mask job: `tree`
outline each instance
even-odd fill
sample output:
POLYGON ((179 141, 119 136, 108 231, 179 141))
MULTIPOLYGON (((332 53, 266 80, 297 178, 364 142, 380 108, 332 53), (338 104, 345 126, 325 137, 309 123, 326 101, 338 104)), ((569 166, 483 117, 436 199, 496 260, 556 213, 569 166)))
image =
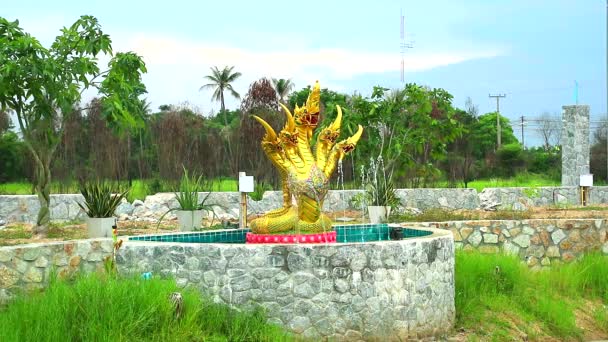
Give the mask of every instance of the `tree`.
MULTIPOLYGON (((240 98, 239 93, 234 90, 231 84, 233 82, 241 76, 241 72, 233 72, 234 66, 230 67, 225 66, 221 71, 215 66, 211 68, 211 74, 204 77, 206 79, 212 82, 204 85, 198 91, 209 88, 215 89, 212 95, 212 99, 221 103, 221 111, 225 112, 225 104, 224 91, 228 90, 232 96, 238 99, 240 98)), ((224 113, 224 124, 228 125, 226 114, 224 113)))
POLYGON ((500 168, 500 172, 503 176, 510 177, 514 176, 516 173, 522 169, 524 165, 523 154, 523 150, 521 145, 518 141, 513 143, 505 144, 500 147, 497 152, 497 156, 500 168))
POLYGON ((12 125, 9 114, 8 113, 4 111, 0 111, 0 134, 4 133, 4 132, 10 130, 8 129, 12 128, 12 125))
POLYGON ((433 163, 446 157, 446 146, 462 133, 462 126, 454 117, 454 110, 451 103, 452 95, 440 88, 432 89, 414 84, 407 84, 403 89, 392 91, 378 86, 374 87, 370 102, 357 100, 356 104, 362 107, 352 109, 360 113, 365 113, 362 124, 366 127, 366 137, 367 143, 364 147, 369 156, 382 156, 388 173, 404 179, 412 187, 426 186, 440 172, 433 163))
POLYGON ((284 78, 278 79, 272 78, 272 82, 277 95, 278 99, 279 102, 284 104, 286 103, 285 101, 290 92, 293 90, 294 86, 293 82, 289 79, 282 79, 284 78))
POLYGON ((10 22, 0 16, 0 111, 8 110, 14 112, 25 143, 32 155, 36 168, 35 186, 40 204, 39 211, 34 232, 37 237, 43 237, 47 234, 50 217, 49 207, 51 178, 51 163, 55 151, 62 137, 65 121, 76 109, 81 99, 82 94, 86 89, 95 88, 100 92, 103 109, 103 116, 108 125, 115 128, 135 126, 139 123, 137 116, 138 97, 146 91, 141 79, 141 74, 146 72, 145 64, 139 56, 130 52, 113 54, 110 37, 103 33, 97 19, 91 16, 82 16, 69 28, 64 27, 49 48, 43 47, 38 40, 21 29, 18 21, 10 22), (101 71, 99 67, 97 57, 101 54, 111 55, 107 70, 101 71))
POLYGON ((537 131, 543 140, 545 150, 549 150, 551 146, 559 144, 560 137, 561 131, 561 119, 556 115, 552 115, 545 111, 539 118, 537 122, 538 126, 537 131))
POLYGON ((248 92, 241 103, 241 110, 244 114, 256 109, 264 109, 272 111, 276 111, 278 107, 277 97, 278 97, 277 93, 269 80, 265 78, 262 78, 252 83, 249 88, 248 92))
POLYGON ((473 106, 472 103, 467 103, 467 110, 456 110, 454 117, 463 125, 463 131, 461 135, 448 145, 446 163, 448 180, 451 186, 455 186, 455 182, 459 179, 463 182, 465 188, 467 188, 469 183, 475 175, 475 165, 476 159, 473 153, 475 146, 479 143, 475 140, 475 136, 471 134, 474 130, 478 122, 475 112, 470 110, 473 106))
MULTIPOLYGON (((496 152, 496 138, 497 134, 496 119, 496 112, 490 112, 482 115, 478 117, 478 123, 471 134, 472 134, 477 143, 475 147, 475 155, 479 158, 483 158, 490 152, 496 152)), ((518 141, 514 134, 508 118, 501 115, 500 117, 501 135, 502 144, 507 145, 518 141)))
POLYGON ((604 119, 600 125, 595 131, 593 135, 593 143, 590 150, 590 169, 591 173, 595 175, 594 178, 598 179, 604 179, 608 178, 607 161, 608 154, 607 147, 607 141, 608 123, 604 119))
POLYGON ((469 116, 474 118, 478 118, 477 117, 479 113, 478 106, 474 104, 471 98, 472 97, 467 97, 465 101, 465 110, 468 115, 469 116))

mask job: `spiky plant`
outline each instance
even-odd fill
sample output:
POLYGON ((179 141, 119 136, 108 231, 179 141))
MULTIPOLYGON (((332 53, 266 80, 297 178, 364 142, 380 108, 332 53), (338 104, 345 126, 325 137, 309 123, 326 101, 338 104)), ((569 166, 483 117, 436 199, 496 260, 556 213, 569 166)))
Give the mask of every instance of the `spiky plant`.
POLYGON ((171 208, 160 217, 157 228, 164 217, 171 212, 179 210, 191 211, 202 210, 213 213, 213 217, 215 218, 215 214, 213 210, 213 204, 206 204, 206 202, 211 193, 210 187, 206 186, 203 176, 201 175, 196 176, 195 174, 190 175, 184 166, 184 172, 182 177, 180 180, 179 185, 175 193, 176 199, 179 205, 179 208, 171 208), (200 203, 199 202, 199 192, 205 190, 209 190, 200 203))
POLYGON ((95 181, 82 183, 79 190, 84 198, 84 205, 78 202, 78 204, 87 215, 88 217, 95 218, 105 218, 112 217, 116 209, 120 204, 123 198, 125 198, 129 190, 128 189, 123 192, 119 192, 118 189, 111 185, 110 183, 102 181, 95 181))

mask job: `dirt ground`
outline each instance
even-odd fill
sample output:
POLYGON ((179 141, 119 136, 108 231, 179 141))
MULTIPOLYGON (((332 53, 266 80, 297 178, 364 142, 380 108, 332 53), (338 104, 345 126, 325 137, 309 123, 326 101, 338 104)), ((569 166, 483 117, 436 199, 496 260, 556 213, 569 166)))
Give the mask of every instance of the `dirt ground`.
MULTIPOLYGON (((523 212, 505 211, 462 210, 454 211, 436 211, 426 212, 419 217, 410 216, 403 218, 399 216, 392 217, 393 221, 403 219, 409 221, 463 220, 486 219, 539 219, 548 218, 557 219, 580 218, 608 218, 608 204, 583 207, 556 208, 552 207, 535 207, 523 212)), ((22 223, 11 223, 0 231, 0 246, 23 244, 36 242, 60 241, 86 238, 86 228, 84 223, 53 223, 50 228, 48 238, 44 239, 33 239, 31 229, 33 225, 22 223)), ((172 232, 177 230, 177 220, 166 220, 157 228, 157 222, 135 221, 118 221, 119 235, 140 235, 172 232)), ((362 211, 347 210, 327 213, 327 215, 333 219, 336 224, 354 224, 367 222, 362 211)), ((220 229, 215 220, 213 229, 220 229)), ((256 217, 252 215, 248 217, 249 221, 256 217)), ((210 222, 204 222, 203 226, 209 226, 210 222)))

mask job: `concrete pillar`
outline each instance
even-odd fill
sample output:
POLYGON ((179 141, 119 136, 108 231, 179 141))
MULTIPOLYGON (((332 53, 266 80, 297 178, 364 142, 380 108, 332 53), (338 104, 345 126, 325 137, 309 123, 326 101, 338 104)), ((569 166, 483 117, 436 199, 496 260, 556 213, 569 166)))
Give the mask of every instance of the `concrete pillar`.
POLYGON ((562 186, 579 186, 579 175, 589 173, 590 146, 589 135, 589 112, 590 110, 588 105, 570 105, 568 106, 563 106, 561 139, 562 153, 562 186))

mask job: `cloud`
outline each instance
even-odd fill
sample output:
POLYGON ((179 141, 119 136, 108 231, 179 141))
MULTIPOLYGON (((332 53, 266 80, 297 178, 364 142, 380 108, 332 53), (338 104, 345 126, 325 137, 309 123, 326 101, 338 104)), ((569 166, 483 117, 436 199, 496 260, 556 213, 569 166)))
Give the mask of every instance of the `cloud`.
MULTIPOLYGON (((291 47, 284 50, 256 50, 203 42, 182 40, 169 37, 151 37, 144 35, 136 35, 127 42, 128 47, 144 57, 146 63, 154 65, 178 65, 203 66, 207 68, 211 66, 235 66, 240 72, 262 76, 285 77, 312 79, 316 78, 347 79, 364 74, 370 74, 400 71, 400 56, 398 52, 379 52, 333 48, 297 48, 291 47)), ((500 48, 489 48, 485 49, 468 49, 464 51, 440 51, 436 52, 424 51, 409 52, 404 58, 406 72, 418 72, 475 59, 499 56, 503 53, 500 48)))

